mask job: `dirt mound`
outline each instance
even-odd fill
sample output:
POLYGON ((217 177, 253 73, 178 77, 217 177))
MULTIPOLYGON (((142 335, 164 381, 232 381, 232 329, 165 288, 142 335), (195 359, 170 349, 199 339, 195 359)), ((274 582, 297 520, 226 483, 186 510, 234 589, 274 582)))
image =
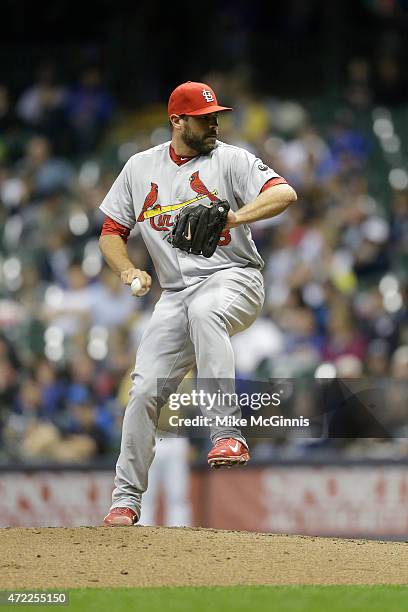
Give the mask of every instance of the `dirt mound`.
POLYGON ((408 545, 404 543, 351 540, 224 531, 208 529, 135 527, 123 528, 81 527, 72 529, 64 528, 24 529, 7 528, 0 530, 1 551, 0 566, 0 589, 21 588, 69 588, 85 586, 160 586, 266 584, 408 584, 408 545))

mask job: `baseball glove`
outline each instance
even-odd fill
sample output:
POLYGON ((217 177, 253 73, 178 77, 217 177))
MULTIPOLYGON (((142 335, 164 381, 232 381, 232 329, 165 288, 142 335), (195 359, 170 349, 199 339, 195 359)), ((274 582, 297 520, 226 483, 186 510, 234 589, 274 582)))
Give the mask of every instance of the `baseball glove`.
POLYGON ((209 204, 199 202, 188 205, 183 208, 178 215, 175 220, 171 236, 171 246, 196 255, 202 255, 207 258, 211 257, 215 251, 222 232, 224 229, 230 207, 227 201, 220 201, 209 204))

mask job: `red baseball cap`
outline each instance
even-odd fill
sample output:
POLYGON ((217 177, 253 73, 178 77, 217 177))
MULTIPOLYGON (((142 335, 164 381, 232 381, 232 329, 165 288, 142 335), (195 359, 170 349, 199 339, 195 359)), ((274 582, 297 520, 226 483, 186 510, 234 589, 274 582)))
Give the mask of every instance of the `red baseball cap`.
POLYGON ((172 114, 181 115, 191 115, 196 116, 221 111, 229 111, 233 109, 218 105, 217 99, 213 90, 209 85, 202 83, 189 81, 180 85, 174 89, 170 96, 168 104, 168 114, 169 118, 172 114))

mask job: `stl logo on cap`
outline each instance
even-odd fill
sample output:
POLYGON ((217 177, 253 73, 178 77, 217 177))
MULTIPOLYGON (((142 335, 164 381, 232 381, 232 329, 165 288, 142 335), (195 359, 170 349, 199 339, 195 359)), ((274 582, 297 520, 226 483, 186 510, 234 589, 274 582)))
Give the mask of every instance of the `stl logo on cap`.
POLYGON ((204 89, 202 92, 203 95, 207 103, 215 101, 212 93, 210 90, 204 89))
POLYGON ((231 108, 219 105, 214 91, 208 84, 189 81, 180 85, 174 89, 170 96, 168 104, 168 117, 174 114, 179 115, 188 115, 197 116, 214 112, 227 111, 233 110, 231 108))

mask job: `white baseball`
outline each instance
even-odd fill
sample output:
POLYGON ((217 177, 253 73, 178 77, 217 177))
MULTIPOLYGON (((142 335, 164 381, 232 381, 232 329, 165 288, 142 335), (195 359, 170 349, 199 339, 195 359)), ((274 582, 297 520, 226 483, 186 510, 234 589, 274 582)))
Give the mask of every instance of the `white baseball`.
POLYGON ((144 291, 141 291, 141 282, 139 278, 134 278, 130 286, 133 295, 140 296, 144 294, 144 291))

